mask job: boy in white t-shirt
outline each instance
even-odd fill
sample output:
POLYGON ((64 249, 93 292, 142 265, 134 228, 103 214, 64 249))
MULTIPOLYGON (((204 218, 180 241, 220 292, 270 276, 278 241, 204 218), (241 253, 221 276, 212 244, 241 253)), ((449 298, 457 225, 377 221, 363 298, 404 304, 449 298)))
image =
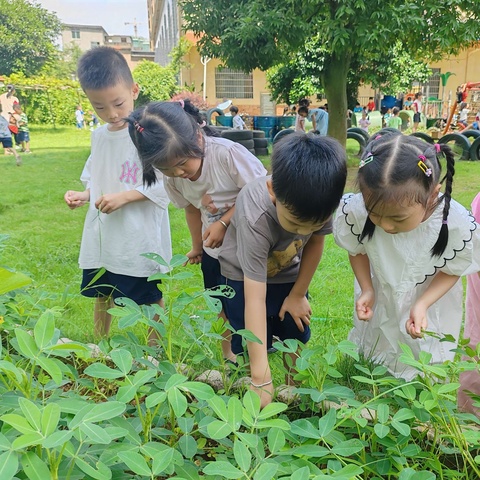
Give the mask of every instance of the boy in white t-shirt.
POLYGON ((233 128, 235 129, 242 130, 246 129, 246 127, 245 123, 238 113, 238 107, 234 106, 231 106, 230 109, 229 109, 232 115, 233 128))
MULTIPOLYGON (((162 294, 155 282, 148 282, 146 278, 162 270, 158 264, 141 256, 144 253, 158 253, 168 262, 171 257, 171 245, 168 212, 168 198, 159 174, 160 181, 150 187, 144 187, 142 167, 135 148, 129 136, 128 125, 124 120, 132 111, 140 88, 134 81, 127 63, 123 55, 111 47, 98 47, 87 52, 81 57, 78 67, 79 81, 97 114, 107 124, 92 132, 92 149, 81 176, 86 189, 82 191, 67 191, 64 198, 71 210, 90 202, 85 221, 80 252, 79 265, 83 270, 82 295, 96 298, 94 318, 96 335, 108 335, 112 317, 106 311, 113 306, 112 298, 127 297, 141 305, 156 303, 163 307, 162 294), (106 270, 99 278, 95 278, 102 267, 106 270)), ((151 331, 150 341, 156 337, 151 331)))

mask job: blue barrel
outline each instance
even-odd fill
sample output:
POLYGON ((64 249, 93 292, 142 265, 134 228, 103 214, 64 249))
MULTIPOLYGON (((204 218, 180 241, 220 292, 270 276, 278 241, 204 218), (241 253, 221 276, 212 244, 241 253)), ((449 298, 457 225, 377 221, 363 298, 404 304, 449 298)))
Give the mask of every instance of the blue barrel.
POLYGON ((277 117, 277 129, 278 131, 289 128, 294 127, 296 118, 295 116, 280 116, 282 117, 277 117))
POLYGON ((219 115, 216 117, 216 125, 218 126, 233 127, 233 116, 219 115))
POLYGON ((273 116, 254 116, 254 128, 257 130, 261 130, 265 132, 265 137, 272 141, 277 131, 277 117, 273 116))

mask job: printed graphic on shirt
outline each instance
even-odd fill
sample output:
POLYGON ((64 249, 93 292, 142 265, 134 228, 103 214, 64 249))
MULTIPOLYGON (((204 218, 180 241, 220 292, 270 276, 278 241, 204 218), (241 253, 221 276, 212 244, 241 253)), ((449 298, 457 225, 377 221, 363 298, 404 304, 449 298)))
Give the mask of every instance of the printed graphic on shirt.
POLYGON ((136 185, 137 183, 137 175, 140 170, 139 166, 136 163, 132 162, 132 164, 127 160, 122 166, 122 173, 118 180, 124 183, 136 185))
POLYGON ((217 207, 213 201, 212 197, 208 194, 204 194, 201 201, 201 205, 206 209, 207 215, 208 223, 211 224, 219 220, 226 212, 232 208, 233 204, 225 204, 224 207, 217 207))
POLYGON ((281 251, 272 251, 269 256, 267 262, 267 277, 273 277, 291 265, 297 256, 303 245, 303 240, 294 240, 285 250, 281 251))

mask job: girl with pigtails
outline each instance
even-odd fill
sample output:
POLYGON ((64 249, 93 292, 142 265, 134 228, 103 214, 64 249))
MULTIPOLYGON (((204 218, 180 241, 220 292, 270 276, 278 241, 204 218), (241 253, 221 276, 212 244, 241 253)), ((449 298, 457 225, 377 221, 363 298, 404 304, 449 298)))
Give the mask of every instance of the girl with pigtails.
POLYGON ((425 329, 440 334, 450 334, 458 340, 462 319, 463 292, 460 277, 480 270, 480 228, 471 214, 451 197, 454 172, 454 154, 447 145, 430 145, 415 137, 391 134, 378 137, 369 143, 360 163, 357 180, 360 193, 344 195, 334 222, 335 243, 348 251, 351 265, 355 275, 355 296, 354 327, 348 336, 366 357, 385 365, 392 375, 410 380, 419 372, 399 361, 402 351, 399 343, 408 344, 417 358, 421 350, 432 354, 431 363, 440 363, 453 359, 455 345, 424 334, 425 329), (446 172, 442 179, 441 158, 446 160, 446 172))
MULTIPOLYGON (((221 276, 218 254, 235 208, 235 204, 238 193, 245 184, 254 179, 266 175, 266 170, 260 161, 243 146, 230 140, 216 136, 212 129, 206 125, 197 108, 187 100, 178 102, 153 102, 137 109, 127 118, 130 136, 138 152, 142 164, 144 184, 150 185, 156 182, 156 169, 163 173, 165 189, 175 207, 185 209, 186 221, 191 235, 192 249, 186 254, 191 264, 201 264, 205 288, 211 288, 224 283, 221 276)), ((230 332, 226 332, 222 344, 223 355, 225 359, 235 362, 235 356, 232 352, 230 342, 230 332)), ((226 320, 223 310, 220 316, 226 320)))

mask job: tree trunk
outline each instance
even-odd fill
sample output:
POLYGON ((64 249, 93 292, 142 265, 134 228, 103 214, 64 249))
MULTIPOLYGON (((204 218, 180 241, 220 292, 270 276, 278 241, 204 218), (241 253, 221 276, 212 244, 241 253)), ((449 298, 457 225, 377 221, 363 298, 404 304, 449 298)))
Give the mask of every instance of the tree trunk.
POLYGON ((328 103, 329 122, 328 127, 328 135, 334 137, 344 146, 346 145, 346 136, 347 124, 346 120, 347 104, 347 75, 350 65, 350 57, 347 55, 339 55, 333 54, 325 65, 322 77, 328 103))

